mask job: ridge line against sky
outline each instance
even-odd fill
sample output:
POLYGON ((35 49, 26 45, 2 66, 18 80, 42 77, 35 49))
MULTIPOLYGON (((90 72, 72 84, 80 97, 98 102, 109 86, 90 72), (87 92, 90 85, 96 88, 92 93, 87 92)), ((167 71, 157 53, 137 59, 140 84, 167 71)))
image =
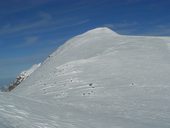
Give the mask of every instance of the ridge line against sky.
POLYGON ((42 61, 59 46, 63 44, 67 40, 72 37, 91 29, 105 26, 110 28, 118 33, 122 34, 133 35, 149 35, 170 36, 170 14, 169 16, 170 8, 170 1, 166 0, 165 1, 155 0, 100 0, 102 1, 94 0, 28 0, 7 0, 3 1, 0 1, 0 49, 0 79, 5 79, 14 77, 21 71, 30 67, 35 63, 38 63, 42 61))

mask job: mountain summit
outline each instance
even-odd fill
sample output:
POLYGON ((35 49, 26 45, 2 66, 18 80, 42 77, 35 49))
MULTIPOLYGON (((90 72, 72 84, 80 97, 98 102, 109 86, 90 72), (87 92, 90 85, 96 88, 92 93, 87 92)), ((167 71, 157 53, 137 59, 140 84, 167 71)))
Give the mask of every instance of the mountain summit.
POLYGON ((169 128, 170 113, 170 105, 169 101, 170 93, 170 81, 169 77, 170 73, 170 37, 152 37, 128 36, 120 35, 107 28, 97 28, 75 37, 69 40, 46 59, 36 71, 31 74, 28 78, 9 94, 0 93, 0 126, 7 128, 16 128, 20 127, 29 128, 40 128, 38 127, 55 128, 57 127, 62 128, 104 128, 102 127, 111 128, 169 128))
POLYGON ((103 34, 101 33, 106 34, 111 34, 116 36, 120 35, 119 34, 109 28, 105 27, 99 27, 101 28, 96 28, 88 31, 84 34, 103 34))

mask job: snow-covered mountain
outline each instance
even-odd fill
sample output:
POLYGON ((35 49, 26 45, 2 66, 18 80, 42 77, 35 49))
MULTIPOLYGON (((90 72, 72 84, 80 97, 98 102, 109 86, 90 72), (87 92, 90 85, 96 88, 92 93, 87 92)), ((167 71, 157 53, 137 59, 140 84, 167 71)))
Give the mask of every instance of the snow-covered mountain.
POLYGON ((86 128, 162 128, 170 128, 170 43, 170 37, 158 37, 130 36, 120 35, 107 28, 98 28, 75 37, 68 41, 45 60, 38 69, 19 86, 10 93, 0 93, 0 125, 4 128, 86 128))
POLYGON ((17 87, 19 85, 31 75, 35 70, 41 66, 41 63, 33 65, 30 69, 23 71, 18 75, 15 81, 11 83, 9 87, 5 90, 8 91, 10 91, 17 87))

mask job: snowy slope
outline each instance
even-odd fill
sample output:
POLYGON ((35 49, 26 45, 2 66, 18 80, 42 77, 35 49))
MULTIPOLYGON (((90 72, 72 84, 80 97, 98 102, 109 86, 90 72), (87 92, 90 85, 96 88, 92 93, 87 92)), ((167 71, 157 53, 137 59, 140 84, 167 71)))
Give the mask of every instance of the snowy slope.
POLYGON ((170 65, 170 37, 154 37, 128 36, 120 35, 107 28, 97 28, 75 37, 68 41, 55 52, 47 58, 45 62, 27 79, 19 86, 9 94, 0 93, 0 124, 6 128, 61 128, 123 128, 170 128, 170 65))
POLYGON ((21 72, 20 75, 17 76, 16 80, 12 83, 10 85, 6 91, 11 91, 12 90, 19 85, 25 80, 36 70, 41 66, 41 63, 37 64, 36 64, 32 66, 32 67, 27 70, 21 72))

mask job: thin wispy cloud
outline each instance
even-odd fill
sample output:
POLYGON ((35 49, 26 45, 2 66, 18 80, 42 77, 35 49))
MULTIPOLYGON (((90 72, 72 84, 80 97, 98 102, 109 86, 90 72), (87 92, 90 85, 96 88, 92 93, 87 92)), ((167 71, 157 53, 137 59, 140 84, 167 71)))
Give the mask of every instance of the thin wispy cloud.
POLYGON ((102 26, 108 27, 115 31, 116 31, 121 34, 132 34, 136 31, 138 27, 137 27, 139 24, 135 22, 127 23, 128 22, 124 22, 120 23, 115 23, 105 24, 102 26))
MULTIPOLYGON (((40 34, 44 34, 49 32, 53 32, 61 29, 72 27, 81 26, 81 25, 89 23, 90 21, 89 19, 85 19, 78 21, 73 20, 75 19, 69 19, 67 20, 53 22, 55 21, 50 22, 52 21, 50 21, 43 24, 43 23, 41 24, 37 23, 31 24, 27 24, 27 26, 17 26, 19 27, 18 29, 16 25, 15 28, 17 29, 12 28, 12 30, 10 29, 6 30, 6 32, 5 33, 1 31, 0 32, 1 34, 0 35, 9 35, 7 36, 11 38, 22 37, 31 35, 40 34)), ((62 33, 61 31, 60 33, 62 33)))
MULTIPOLYGON (((29 34, 33 32, 34 33, 49 31, 53 31, 56 29, 69 27, 79 25, 81 25, 86 23, 90 20, 86 18, 77 21, 76 16, 72 17, 69 17, 63 16, 71 13, 71 10, 76 11, 85 7, 85 8, 89 6, 88 4, 89 2, 80 1, 78 2, 73 2, 70 6, 73 8, 67 8, 61 12, 60 11, 52 12, 44 12, 44 11, 33 14, 32 15, 34 16, 30 17, 28 15, 27 19, 24 19, 23 22, 19 23, 11 21, 7 21, 9 22, 5 24, 0 26, 0 36, 2 36, 6 35, 9 37, 17 35, 16 36, 22 35, 27 33, 29 34)), ((19 12, 26 11, 23 9, 27 9, 29 10, 36 6, 41 6, 47 3, 51 3, 55 0, 38 0, 36 1, 32 0, 24 2, 21 0, 14 0, 13 3, 14 3, 14 7, 18 5, 18 6, 22 5, 22 2, 24 4, 23 7, 19 7, 19 9, 17 10, 10 9, 13 13, 18 11, 19 12)))
POLYGON ((50 22, 52 18, 50 14, 43 12, 41 12, 38 16, 39 18, 33 22, 29 23, 15 24, 16 25, 9 24, 9 23, 5 25, 0 28, 0 35, 14 33, 30 29, 40 27, 44 25, 48 25, 50 22))
POLYGON ((33 36, 29 37, 26 37, 22 43, 14 46, 17 48, 19 48, 31 46, 37 43, 38 43, 38 42, 40 38, 37 36, 33 36))
POLYGON ((14 15, 12 14, 17 13, 33 9, 34 8, 36 8, 40 6, 44 6, 43 5, 51 2, 55 0, 26 0, 28 1, 24 0, 5 0, 3 4, 1 6, 0 4, 0 9, 1 7, 3 8, 5 6, 10 6, 10 9, 6 9, 4 12, 4 10, 0 11, 0 14, 7 15, 14 15))
MULTIPOLYGON (((87 19, 77 20, 77 18, 75 17, 66 17, 61 19, 54 17, 49 13, 45 12, 40 12, 33 17, 34 20, 37 15, 37 19, 30 22, 29 23, 26 19, 22 24, 9 24, 9 23, 2 26, 1 25, 0 32, 0 36, 4 35, 8 35, 8 37, 21 36, 32 34, 48 32, 52 31, 56 31, 58 29, 70 27, 75 26, 81 25, 89 22, 91 20, 87 19)), ((31 20, 30 18, 29 20, 31 20)))
POLYGON ((108 27, 115 31, 116 31, 121 34, 134 35, 135 32, 135 35, 148 36, 169 36, 170 34, 170 26, 169 22, 167 25, 167 23, 165 24, 159 23, 159 19, 158 21, 154 21, 150 23, 147 24, 144 30, 143 28, 143 24, 135 22, 127 23, 128 22, 116 23, 105 24, 102 26, 108 27))
POLYGON ((145 32, 145 35, 149 35, 160 36, 170 36, 170 24, 169 23, 167 24, 163 24, 159 25, 161 24, 154 26, 156 27, 152 28, 145 32))

